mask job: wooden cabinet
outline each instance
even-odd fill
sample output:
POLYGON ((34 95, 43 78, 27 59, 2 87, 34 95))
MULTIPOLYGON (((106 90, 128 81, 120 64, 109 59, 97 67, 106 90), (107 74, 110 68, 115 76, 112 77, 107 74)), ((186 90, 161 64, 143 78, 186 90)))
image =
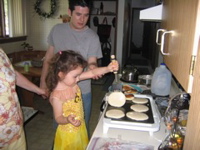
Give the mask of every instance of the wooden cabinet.
POLYGON ((167 31, 172 31, 172 33, 167 34, 162 37, 165 37, 163 49, 163 53, 170 53, 164 56, 164 62, 166 63, 170 70, 185 90, 191 94, 189 113, 188 117, 186 134, 184 144, 184 150, 190 150, 188 149, 195 150, 200 149, 200 142, 199 144, 200 136, 200 110, 199 112, 200 104, 200 87, 199 89, 200 81, 200 46, 200 4, 199 0, 163 0, 163 20, 160 26, 167 31))
POLYGON ((32 60, 34 58, 39 58, 41 59, 45 56, 46 52, 47 51, 39 50, 36 50, 32 51, 23 51, 15 52, 8 54, 7 54, 10 59, 11 57, 12 61, 13 64, 21 61, 28 60, 32 60))
POLYGON ((192 90, 191 97, 189 113, 187 124, 187 128, 186 135, 184 143, 184 150, 199 150, 200 148, 200 111, 199 112, 200 105, 200 87, 199 89, 200 81, 200 77, 199 79, 200 73, 200 40, 199 40, 197 56, 197 59, 194 72, 194 82, 192 90))
POLYGON ((193 74, 197 52, 197 47, 199 32, 199 5, 199 0, 163 0, 163 19, 160 27, 166 31, 171 31, 171 32, 161 36, 165 37, 162 43, 163 45, 163 52, 169 55, 164 55, 164 62, 166 63, 170 70, 184 89, 186 91, 190 93, 192 92, 193 78, 193 74))
MULTIPOLYGON (((15 67, 15 71, 16 70, 24 75, 24 76, 35 84, 39 86, 40 79, 42 68, 40 67, 31 67, 29 68, 29 72, 24 72, 24 68, 22 67, 17 67, 13 64, 23 61, 28 60, 32 60, 35 58, 37 58, 42 59, 45 55, 46 51, 39 50, 36 50, 32 51, 21 51, 8 54, 7 54, 10 59, 12 59, 13 66, 15 67)), ((19 97, 20 103, 22 106, 26 106, 35 108, 34 105, 34 93, 22 88, 18 87, 17 88, 17 92, 19 97)))

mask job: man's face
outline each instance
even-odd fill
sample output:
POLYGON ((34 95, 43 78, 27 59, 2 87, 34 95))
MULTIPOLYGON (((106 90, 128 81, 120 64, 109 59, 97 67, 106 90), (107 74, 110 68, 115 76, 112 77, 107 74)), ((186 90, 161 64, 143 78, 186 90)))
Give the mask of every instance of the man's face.
POLYGON ((69 12, 68 12, 71 17, 70 25, 73 29, 78 30, 82 30, 84 29, 89 17, 89 8, 87 7, 75 6, 75 8, 73 12, 72 13, 70 9, 69 12))

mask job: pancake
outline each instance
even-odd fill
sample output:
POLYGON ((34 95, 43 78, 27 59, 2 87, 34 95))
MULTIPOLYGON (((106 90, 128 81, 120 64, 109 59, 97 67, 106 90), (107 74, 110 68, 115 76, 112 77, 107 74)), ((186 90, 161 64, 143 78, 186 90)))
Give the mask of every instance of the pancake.
POLYGON ((117 119, 119 119, 125 116, 125 114, 122 110, 116 109, 111 109, 107 111, 106 112, 106 117, 117 119))
POLYGON ((136 112, 146 112, 150 109, 145 105, 137 104, 133 105, 131 105, 130 109, 131 109, 136 112))
POLYGON ((135 89, 131 89, 123 92, 126 94, 135 94, 139 92, 135 89))
POLYGON ((143 121, 148 119, 149 118, 148 115, 147 115, 144 113, 139 112, 135 112, 131 111, 132 112, 127 112, 126 115, 127 117, 133 120, 139 121, 143 121))
POLYGON ((134 95, 132 94, 127 94, 126 96, 125 94, 126 100, 133 100, 134 99, 134 95))
POLYGON ((122 90, 125 91, 131 90, 133 88, 130 86, 125 84, 125 85, 122 86, 122 90))
POLYGON ((125 96, 122 92, 118 91, 114 91, 116 92, 112 92, 108 97, 108 103, 112 106, 117 107, 121 107, 125 104, 126 100, 126 97, 125 96))
POLYGON ((137 104, 144 104, 148 103, 148 99, 144 98, 135 98, 131 101, 137 104))

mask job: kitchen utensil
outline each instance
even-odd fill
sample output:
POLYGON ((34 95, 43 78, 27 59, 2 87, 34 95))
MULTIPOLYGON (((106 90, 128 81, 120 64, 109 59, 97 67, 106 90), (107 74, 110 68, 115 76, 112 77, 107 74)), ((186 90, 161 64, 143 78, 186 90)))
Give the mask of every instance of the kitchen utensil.
POLYGON ((121 80, 125 82, 137 83, 138 81, 139 72, 137 68, 138 67, 136 67, 132 65, 125 65, 122 71, 122 75, 121 80))
POLYGON ((152 76, 153 75, 139 75, 138 78, 138 84, 141 85, 147 85, 145 86, 149 87, 151 86, 152 76))
POLYGON ((40 58, 33 58, 31 61, 32 66, 37 67, 42 67, 43 63, 43 60, 40 58))
MULTIPOLYGON (((114 82, 113 83, 111 87, 111 91, 117 91, 115 90, 122 91, 122 85, 118 80, 118 76, 117 71, 113 71, 113 72, 115 76, 114 82)), ((111 55, 111 61, 115 61, 115 55, 111 55)))

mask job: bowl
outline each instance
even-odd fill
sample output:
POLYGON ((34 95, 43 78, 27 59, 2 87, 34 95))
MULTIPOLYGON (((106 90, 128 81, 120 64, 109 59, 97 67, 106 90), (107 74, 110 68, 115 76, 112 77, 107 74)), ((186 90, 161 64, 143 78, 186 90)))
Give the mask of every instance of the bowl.
POLYGON ((43 63, 43 61, 39 58, 33 58, 31 61, 32 66, 35 67, 42 67, 43 63))
POLYGON ((151 86, 152 76, 153 75, 139 75, 138 80, 138 84, 143 85, 145 85, 149 87, 151 86))

